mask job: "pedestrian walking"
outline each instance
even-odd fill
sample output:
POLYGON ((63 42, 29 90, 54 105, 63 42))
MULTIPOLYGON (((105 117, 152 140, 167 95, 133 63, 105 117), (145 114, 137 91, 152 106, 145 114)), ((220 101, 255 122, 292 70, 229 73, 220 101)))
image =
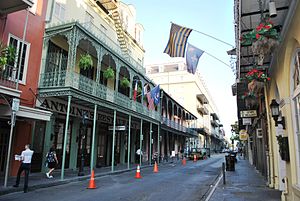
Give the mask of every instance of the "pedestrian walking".
MULTIPOLYGON (((141 154, 141 160, 143 157, 143 153, 141 149, 139 148, 136 152, 136 163, 139 163, 140 157, 141 154)), ((141 161, 142 163, 142 160, 141 161)))
POLYGON ((53 172, 58 164, 58 161, 55 150, 52 146, 46 156, 46 162, 47 166, 49 169, 49 170, 46 174, 47 178, 53 178, 53 172))
POLYGON ((24 193, 26 193, 28 192, 28 184, 29 174, 31 166, 32 154, 33 156, 34 151, 30 150, 30 145, 28 144, 25 145, 25 149, 26 150, 22 151, 21 155, 17 155, 15 156, 16 160, 22 161, 22 162, 19 167, 16 180, 16 184, 12 186, 15 187, 19 187, 20 180, 20 176, 23 171, 25 171, 24 191, 24 193))

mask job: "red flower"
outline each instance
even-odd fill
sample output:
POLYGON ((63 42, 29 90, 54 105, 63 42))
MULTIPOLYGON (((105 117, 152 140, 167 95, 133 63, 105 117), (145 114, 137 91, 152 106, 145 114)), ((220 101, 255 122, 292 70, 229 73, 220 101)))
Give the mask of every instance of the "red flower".
POLYGON ((263 28, 264 24, 262 23, 260 24, 258 24, 260 25, 256 27, 256 31, 259 31, 263 28))
POLYGON ((268 30, 273 27, 270 25, 265 25, 264 28, 268 30))
POLYGON ((260 34, 256 34, 256 39, 258 39, 262 36, 260 34))
POLYGON ((267 77, 268 82, 271 78, 269 77, 267 77))

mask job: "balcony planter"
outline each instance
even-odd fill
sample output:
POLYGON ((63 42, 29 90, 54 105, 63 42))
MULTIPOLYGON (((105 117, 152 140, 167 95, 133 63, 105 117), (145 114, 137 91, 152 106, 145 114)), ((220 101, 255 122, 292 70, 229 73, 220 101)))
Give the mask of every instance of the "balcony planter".
POLYGON ((16 51, 14 47, 10 46, 8 46, 4 45, 1 41, 0 44, 0 71, 5 70, 5 66, 6 64, 14 62, 15 58, 16 54, 15 56, 16 51))
POLYGON ((85 54, 81 55, 81 57, 79 61, 79 65, 80 69, 87 70, 93 67, 93 61, 91 55, 87 53, 88 54, 85 54))
POLYGON ((128 88, 130 85, 130 81, 126 78, 128 77, 123 77, 120 83, 121 85, 121 87, 126 88, 128 88))
POLYGON ((115 75, 114 70, 110 67, 109 67, 104 71, 103 76, 107 79, 113 79, 115 75))
POLYGON ((284 137, 280 135, 276 137, 278 138, 277 139, 279 146, 279 152, 282 160, 286 161, 290 161, 289 150, 288 137, 284 137))

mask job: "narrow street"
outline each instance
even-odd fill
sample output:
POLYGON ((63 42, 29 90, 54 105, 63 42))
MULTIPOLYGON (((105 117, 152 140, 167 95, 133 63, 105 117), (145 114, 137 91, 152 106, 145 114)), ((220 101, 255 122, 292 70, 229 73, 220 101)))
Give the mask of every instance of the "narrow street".
POLYGON ((189 161, 186 166, 182 166, 180 163, 176 164, 171 163, 163 166, 159 166, 159 173, 153 173, 152 167, 150 168, 141 169, 142 179, 134 179, 135 172, 129 172, 118 175, 106 176, 95 179, 97 187, 97 189, 87 189, 88 181, 85 181, 73 183, 32 191, 26 194, 22 192, 14 193, 6 195, 0 197, 0 200, 6 201, 21 200, 27 201, 54 200, 70 200, 74 201, 91 200, 101 200, 105 201, 124 200, 132 201, 153 200, 157 201, 160 200, 164 201, 171 200, 173 201, 178 200, 192 201, 197 200, 205 200, 205 196, 207 196, 211 184, 213 184, 221 171, 222 162, 224 161, 224 155, 215 155, 207 160, 201 160, 196 163, 189 161))

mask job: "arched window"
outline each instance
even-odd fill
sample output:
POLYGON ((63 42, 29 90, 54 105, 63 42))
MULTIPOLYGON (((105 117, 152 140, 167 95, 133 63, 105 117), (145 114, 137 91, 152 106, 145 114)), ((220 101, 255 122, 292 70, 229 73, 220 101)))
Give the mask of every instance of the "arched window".
POLYGON ((292 58, 291 65, 291 85, 292 105, 292 110, 293 118, 295 143, 296 150, 297 170, 297 183, 300 184, 300 115, 300 79, 299 75, 300 69, 300 49, 298 48, 295 52, 292 58))

